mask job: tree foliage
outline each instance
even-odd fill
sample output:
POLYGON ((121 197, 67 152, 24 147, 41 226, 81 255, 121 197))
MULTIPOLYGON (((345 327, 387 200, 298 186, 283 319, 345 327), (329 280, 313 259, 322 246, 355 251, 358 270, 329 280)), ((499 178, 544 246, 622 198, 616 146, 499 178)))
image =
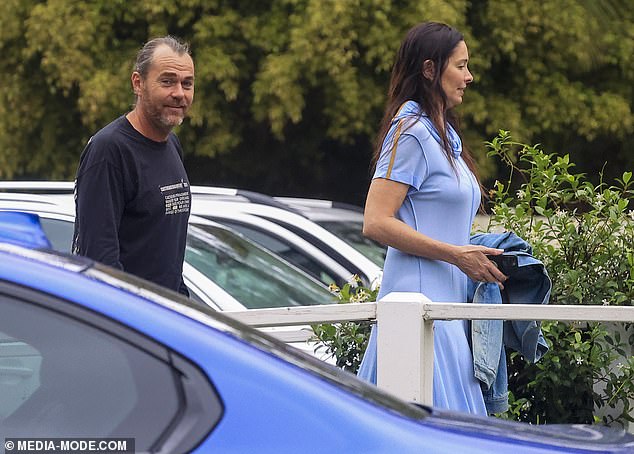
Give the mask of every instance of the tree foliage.
POLYGON ((382 110, 393 57, 405 30, 424 19, 451 23, 465 33, 471 56, 471 68, 476 78, 461 107, 467 140, 484 166, 484 175, 495 176, 495 170, 485 159, 484 140, 501 128, 514 130, 521 140, 541 142, 553 149, 571 148, 582 168, 597 151, 619 166, 634 162, 626 152, 631 143, 634 120, 632 112, 634 25, 633 0, 617 3, 568 0, 472 0, 263 0, 255 2, 211 0, 93 0, 82 2, 67 0, 5 0, 0 6, 0 45, 5 63, 0 69, 5 84, 0 105, 0 177, 72 178, 83 145, 92 133, 129 109, 133 100, 129 79, 134 54, 148 38, 169 33, 190 41, 196 66, 196 96, 190 119, 178 130, 187 154, 186 163, 194 181, 235 185, 266 191, 319 195, 359 202, 366 190, 370 152, 382 110))

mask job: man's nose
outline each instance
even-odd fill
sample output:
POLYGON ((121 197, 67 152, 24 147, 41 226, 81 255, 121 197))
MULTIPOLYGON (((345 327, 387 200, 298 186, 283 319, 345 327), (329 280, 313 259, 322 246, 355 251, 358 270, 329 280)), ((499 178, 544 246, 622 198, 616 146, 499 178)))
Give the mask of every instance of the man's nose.
POLYGON ((174 87, 171 94, 174 98, 180 98, 184 97, 184 93, 185 91, 181 82, 177 82, 174 86, 174 87))

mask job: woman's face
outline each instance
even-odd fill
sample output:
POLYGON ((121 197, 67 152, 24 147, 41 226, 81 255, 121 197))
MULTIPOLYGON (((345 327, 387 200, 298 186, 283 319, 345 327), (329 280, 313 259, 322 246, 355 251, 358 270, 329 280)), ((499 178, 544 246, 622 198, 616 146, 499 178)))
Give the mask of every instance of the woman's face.
POLYGON ((461 40, 456 46, 449 57, 446 67, 443 72, 441 78, 441 85, 447 99, 447 108, 450 109, 462 103, 465 89, 469 83, 473 82, 473 77, 467 66, 469 58, 466 43, 461 40))

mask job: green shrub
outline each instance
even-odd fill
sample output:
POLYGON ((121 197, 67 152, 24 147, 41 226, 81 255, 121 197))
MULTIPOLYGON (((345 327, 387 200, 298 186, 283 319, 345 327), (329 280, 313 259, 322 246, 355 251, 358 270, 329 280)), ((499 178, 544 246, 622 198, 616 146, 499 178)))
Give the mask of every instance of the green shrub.
MULTIPOLYGON (((632 172, 626 172, 611 186, 601 181, 595 186, 583 174, 573 173, 569 157, 545 153, 538 147, 513 142, 508 132, 503 131, 489 144, 490 156, 499 157, 510 171, 507 183, 496 182, 490 193, 491 214, 489 229, 513 231, 532 245, 534 255, 543 261, 553 282, 551 304, 631 305, 634 298, 634 213, 630 210, 632 199, 632 172)), ((586 423, 594 421, 594 408, 623 406, 620 415, 603 417, 605 422, 632 420, 629 414, 631 401, 634 397, 631 346, 634 342, 634 334, 623 340, 603 323, 576 323, 544 322, 541 326, 551 351, 537 364, 528 364, 516 353, 509 354, 509 388, 512 393, 510 410, 503 416, 535 423, 586 423), (603 383, 605 390, 595 391, 594 383, 603 383)))
MULTIPOLYGON (((346 322, 337 324, 323 324, 311 325, 315 334, 313 341, 317 344, 315 351, 325 350, 325 352, 335 358, 337 366, 353 373, 357 372, 367 345, 371 327, 370 322, 346 322)), ((361 279, 355 274, 341 289, 336 284, 331 284, 330 289, 340 304, 349 303, 359 303, 377 300, 378 288, 372 289, 361 286, 361 279)))

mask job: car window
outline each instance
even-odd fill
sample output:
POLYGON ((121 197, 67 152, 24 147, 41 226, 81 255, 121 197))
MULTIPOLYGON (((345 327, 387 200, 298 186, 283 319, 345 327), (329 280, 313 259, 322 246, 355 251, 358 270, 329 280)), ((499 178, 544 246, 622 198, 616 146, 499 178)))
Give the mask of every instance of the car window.
POLYGON ((219 222, 230 227, 234 230, 239 232, 256 243, 271 251, 318 279, 327 286, 333 283, 342 286, 345 280, 339 277, 329 269, 296 247, 275 237, 268 233, 240 223, 222 219, 219 222))
POLYGON ((172 368, 164 361, 108 333, 63 314, 4 295, 0 295, 0 401, 0 437, 134 437, 137 450, 147 450, 166 432, 179 412, 179 393, 172 368))
POLYGON ((190 228, 186 249, 186 261, 217 284, 247 308, 279 307, 324 304, 334 303, 334 299, 326 287, 299 270, 242 237, 222 227, 204 226, 204 232, 200 233, 202 229, 190 228), (191 234, 198 230, 199 234, 191 234))
POLYGON ((71 251, 72 240, 74 224, 69 221, 47 218, 40 216, 40 222, 47 237, 55 250, 63 252, 70 253, 71 251))
POLYGON ((368 238, 362 234, 362 223, 353 221, 317 221, 317 223, 329 231, 342 239, 371 260, 380 267, 383 267, 386 254, 386 248, 379 243, 368 238))

